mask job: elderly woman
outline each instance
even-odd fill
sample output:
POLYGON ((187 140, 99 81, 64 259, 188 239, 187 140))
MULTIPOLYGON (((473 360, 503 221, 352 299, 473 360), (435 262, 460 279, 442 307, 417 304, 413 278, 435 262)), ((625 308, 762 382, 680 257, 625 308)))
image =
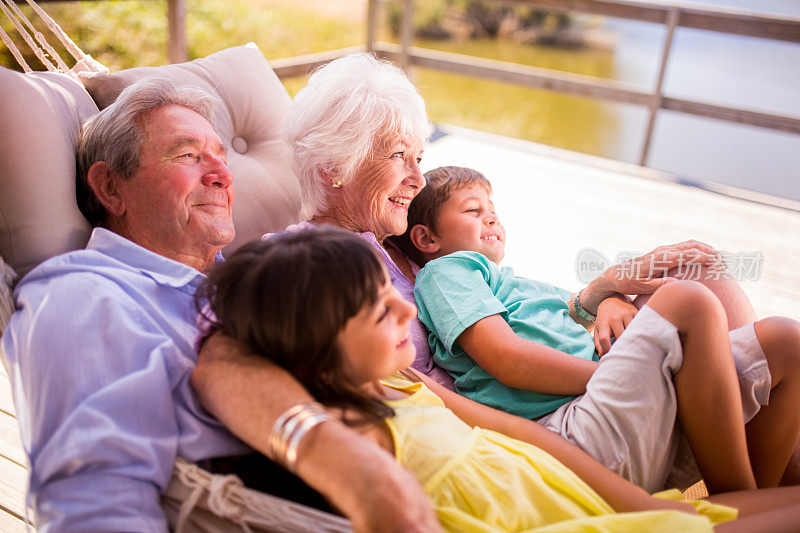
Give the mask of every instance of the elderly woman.
MULTIPOLYGON (((333 225, 356 233, 379 250, 392 282, 407 301, 414 303, 414 278, 418 268, 402 252, 387 241, 387 237, 402 234, 406 229, 409 204, 425 184, 420 168, 424 144, 432 130, 426 114, 424 101, 401 70, 368 54, 355 54, 334 61, 312 74, 306 87, 295 97, 285 130, 285 139, 294 170, 301 183, 303 202, 301 216, 305 221, 286 229, 290 231, 310 225, 333 225)), ((418 354, 413 367, 453 390, 452 379, 441 369, 433 364, 426 332, 419 319, 414 319, 410 334, 418 354)))

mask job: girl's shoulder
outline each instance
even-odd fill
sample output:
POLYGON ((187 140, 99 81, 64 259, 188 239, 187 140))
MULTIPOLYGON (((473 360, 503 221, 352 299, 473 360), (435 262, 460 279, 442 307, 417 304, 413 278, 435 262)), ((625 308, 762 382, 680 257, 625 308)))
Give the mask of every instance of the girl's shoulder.
POLYGON ((404 405, 431 406, 429 405, 444 406, 442 400, 435 394, 412 373, 408 370, 403 370, 394 373, 380 381, 385 386, 404 393, 406 397, 395 400, 387 400, 387 404, 395 408, 404 405))

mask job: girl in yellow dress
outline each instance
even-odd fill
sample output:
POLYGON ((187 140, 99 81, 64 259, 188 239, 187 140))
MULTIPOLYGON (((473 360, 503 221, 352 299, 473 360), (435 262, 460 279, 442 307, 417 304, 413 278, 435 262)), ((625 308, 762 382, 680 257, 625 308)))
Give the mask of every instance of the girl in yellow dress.
POLYGON ((347 232, 330 228, 304 230, 245 245, 211 272, 201 294, 209 295, 211 328, 218 329, 291 372, 326 409, 389 451, 416 476, 430 498, 445 530, 464 532, 539 531, 709 531, 715 526, 721 531, 797 531, 800 526, 800 487, 714 495, 713 501, 682 502, 677 489, 653 496, 619 477, 573 445, 533 422, 494 410, 446 390, 408 367, 416 356, 409 335, 410 322, 417 309, 402 298, 389 281, 381 261, 367 243, 347 232))

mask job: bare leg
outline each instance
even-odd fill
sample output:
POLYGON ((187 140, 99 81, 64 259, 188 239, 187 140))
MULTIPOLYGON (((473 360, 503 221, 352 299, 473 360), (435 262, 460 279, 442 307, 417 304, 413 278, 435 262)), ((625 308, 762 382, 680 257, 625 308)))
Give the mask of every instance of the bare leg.
MULTIPOLYGON (((747 424, 746 431, 751 461, 756 478, 759 487, 773 487, 778 485, 787 470, 787 466, 792 458, 797 455, 796 447, 800 436, 800 364, 800 324, 790 319, 778 317, 771 317, 755 323, 756 335, 765 353, 772 379, 772 387, 769 398, 769 404, 762 407, 758 414, 747 424)), ((784 481, 790 484, 797 484, 800 480, 791 479, 797 475, 797 464, 793 463, 788 470, 788 478, 784 481)))
MULTIPOLYGON (((748 444, 752 454, 755 449, 758 456, 765 458, 770 456, 769 452, 763 454, 760 450, 769 450, 766 443, 771 442, 780 448, 780 455, 772 455, 772 464, 762 465, 760 461, 754 462, 753 466, 759 486, 774 486, 778 483, 774 471, 786 455, 784 438, 789 438, 787 434, 791 428, 796 427, 799 402, 792 405, 786 397, 791 395, 790 389, 800 394, 800 378, 788 374, 797 374, 800 363, 800 352, 789 353, 780 349, 764 350, 772 376, 773 390, 779 382, 783 383, 781 390, 771 393, 769 405, 761 408, 769 414, 758 414, 746 427, 748 444), (750 427, 757 419, 759 420, 753 428, 750 427)), ((694 271, 673 269, 668 272, 668 277, 683 278, 696 278, 717 296, 725 309, 729 331, 756 321, 756 314, 749 300, 737 281, 727 275, 718 279, 704 279, 709 276, 705 267, 694 271)), ((800 442, 796 439, 782 478, 778 476, 781 485, 800 485, 800 442)), ((640 308, 650 299, 651 295, 640 295, 633 302, 640 308)))
POLYGON ((677 328, 682 342, 684 359, 681 369, 673 376, 678 402, 678 417, 694 454, 698 466, 711 493, 751 489, 757 487, 748 456, 738 379, 731 354, 725 312, 719 301, 707 288, 696 282, 680 281, 661 287, 647 304, 677 328))
POLYGON ((738 491, 714 495, 707 498, 710 502, 735 507, 739 512, 739 516, 743 517, 795 505, 800 505, 800 487, 782 487, 778 488, 770 488, 747 491, 738 491))
POLYGON ((761 513, 718 525, 713 529, 719 533, 756 533, 760 532, 769 533, 797 533, 800 528, 800 504, 792 506, 761 513))
POLYGON ((764 531, 769 532, 798 531, 800 522, 800 487, 783 487, 781 488, 761 489, 754 491, 744 491, 714 495, 708 498, 711 502, 736 507, 739 511, 739 520, 717 526, 716 531, 725 532, 749 532, 764 531))
MULTIPOLYGON (((757 316, 749 299, 737 281, 727 274, 709 273, 704 267, 693 270, 684 268, 682 272, 678 267, 669 271, 666 276, 678 279, 695 280, 707 287, 715 294, 720 301, 725 311, 728 323, 728 329, 732 330, 757 321, 757 316), (720 279, 712 279, 718 277, 720 279)), ((651 295, 638 295, 633 302, 639 308, 646 304, 651 295)))
POLYGON ((800 438, 798 442, 795 446, 795 448, 791 458, 782 478, 780 484, 781 486, 800 485, 800 438))

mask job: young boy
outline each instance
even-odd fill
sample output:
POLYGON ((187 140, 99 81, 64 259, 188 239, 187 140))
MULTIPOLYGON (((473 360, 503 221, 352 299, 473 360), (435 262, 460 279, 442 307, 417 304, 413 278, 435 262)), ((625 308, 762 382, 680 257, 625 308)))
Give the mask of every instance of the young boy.
MULTIPOLYGON (((580 309, 580 298, 551 285, 514 276, 511 269, 497 267, 504 254, 505 232, 493 208, 490 183, 479 172, 459 167, 443 167, 426 173, 427 184, 410 206, 407 232, 394 242, 423 268, 416 277, 415 290, 420 319, 432 333, 429 339, 436 363, 452 374, 458 392, 474 400, 534 420, 567 438, 616 472, 653 493, 668 483, 684 487, 699 479, 698 467, 711 491, 751 488, 757 478, 760 485, 776 485, 784 472, 800 432, 800 418, 794 413, 781 413, 784 424, 763 431, 777 432, 782 444, 776 457, 774 447, 761 444, 769 439, 748 433, 750 458, 744 427, 770 399, 771 378, 765 348, 800 346, 797 324, 790 321, 760 323, 758 338, 753 324, 728 334, 725 312, 715 295, 699 283, 680 281, 663 285, 640 311, 620 295, 604 300, 597 311, 624 318, 624 332, 600 361, 590 332, 592 315, 580 309), (676 462, 681 436, 675 429, 679 419, 698 466, 683 457, 676 462)), ((785 385, 800 396, 800 376, 796 371, 785 385)))

